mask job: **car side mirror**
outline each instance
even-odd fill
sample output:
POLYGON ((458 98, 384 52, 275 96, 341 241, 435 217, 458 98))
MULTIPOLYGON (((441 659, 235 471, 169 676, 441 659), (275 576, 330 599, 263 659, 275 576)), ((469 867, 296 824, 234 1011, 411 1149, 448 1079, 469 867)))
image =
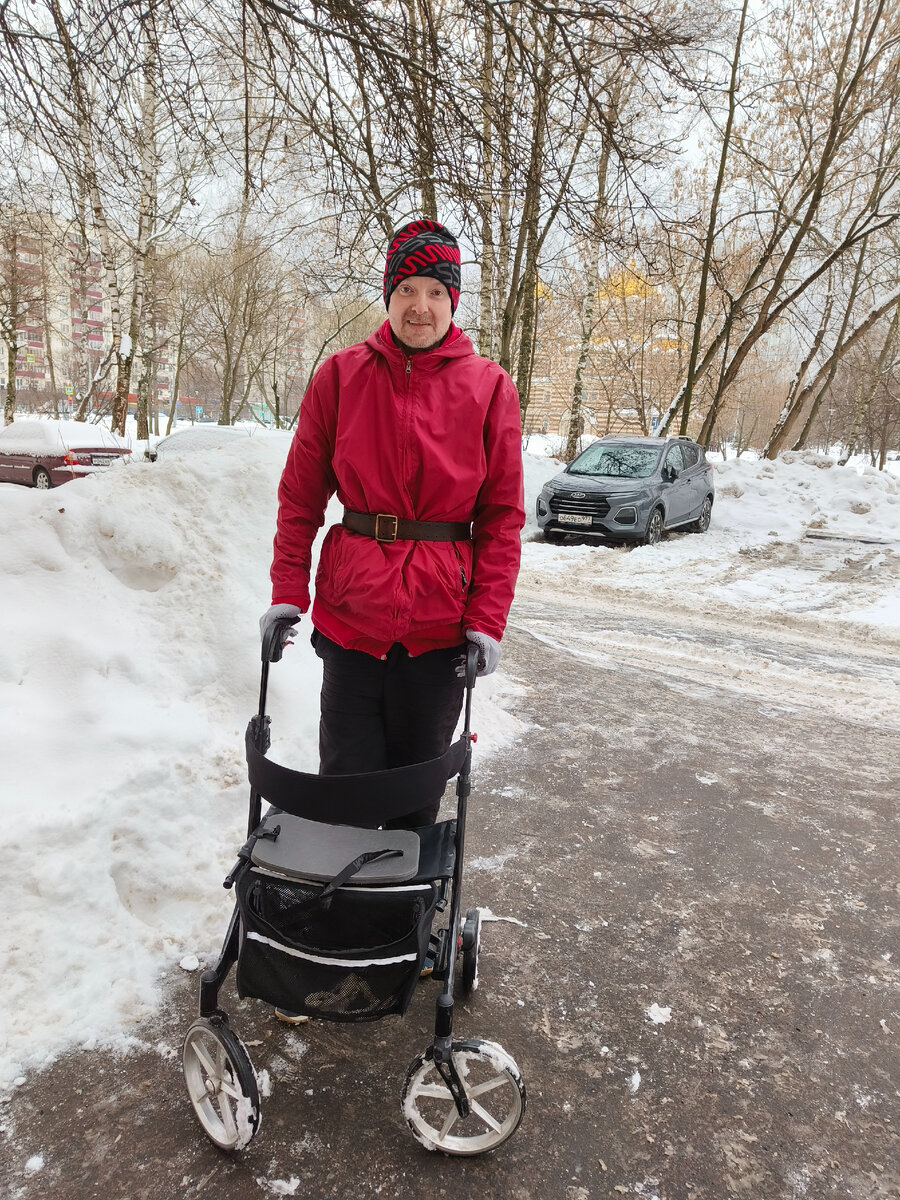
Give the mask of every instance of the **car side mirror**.
POLYGON ((675 468, 669 465, 666 465, 663 470, 663 479, 669 482, 673 482, 677 477, 678 472, 675 468))

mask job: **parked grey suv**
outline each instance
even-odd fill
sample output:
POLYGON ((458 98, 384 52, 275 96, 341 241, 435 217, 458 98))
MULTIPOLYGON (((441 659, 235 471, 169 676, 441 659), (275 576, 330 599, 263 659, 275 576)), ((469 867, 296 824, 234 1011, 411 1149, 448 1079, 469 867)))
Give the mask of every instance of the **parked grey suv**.
POLYGON ((562 471, 546 483, 536 501, 536 513, 539 526, 548 540, 562 540, 568 533, 589 534, 619 541, 656 544, 668 529, 680 528, 702 533, 708 529, 714 497, 713 472, 702 447, 688 438, 665 438, 604 436, 591 444, 562 471))

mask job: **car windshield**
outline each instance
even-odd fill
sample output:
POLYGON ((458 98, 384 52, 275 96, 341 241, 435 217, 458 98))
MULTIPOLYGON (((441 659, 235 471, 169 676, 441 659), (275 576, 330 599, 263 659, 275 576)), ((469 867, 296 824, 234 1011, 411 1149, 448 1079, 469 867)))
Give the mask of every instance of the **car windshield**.
POLYGON ((613 445, 597 442, 590 446, 569 465, 568 474, 630 478, 647 478, 652 474, 658 462, 662 448, 624 444, 613 445))

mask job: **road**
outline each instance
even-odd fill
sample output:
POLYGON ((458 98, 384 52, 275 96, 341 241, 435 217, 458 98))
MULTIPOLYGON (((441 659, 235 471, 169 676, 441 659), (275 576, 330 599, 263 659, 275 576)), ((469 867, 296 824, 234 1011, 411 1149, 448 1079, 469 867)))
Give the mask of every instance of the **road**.
POLYGON ((172 978, 169 1004, 128 1057, 79 1051, 19 1088, 0 1112, 6 1135, 0 1184, 9 1200, 157 1200, 204 1195, 229 1200, 279 1195, 407 1200, 443 1196, 521 1200, 731 1200, 884 1200, 900 1196, 900 968, 897 789, 900 754, 900 672, 889 641, 832 642, 810 627, 768 626, 763 615, 725 624, 711 611, 642 604, 639 612, 599 590, 595 603, 555 594, 551 621, 546 591, 524 581, 503 649, 511 710, 522 724, 514 742, 476 766, 467 859, 466 898, 499 918, 485 925, 479 992, 457 1011, 457 1033, 498 1040, 519 1061, 528 1089, 528 1110, 516 1138, 485 1159, 447 1159, 424 1152, 404 1128, 397 1097, 408 1062, 428 1043, 436 988, 423 983, 407 1017, 354 1028, 317 1024, 286 1031, 256 1002, 230 1003, 231 1019, 272 1084, 258 1138, 240 1156, 224 1156, 206 1142, 187 1104, 177 1059, 180 1040, 192 1014, 196 976, 172 978), (26 1174, 26 1161, 39 1153, 44 1166, 26 1174))

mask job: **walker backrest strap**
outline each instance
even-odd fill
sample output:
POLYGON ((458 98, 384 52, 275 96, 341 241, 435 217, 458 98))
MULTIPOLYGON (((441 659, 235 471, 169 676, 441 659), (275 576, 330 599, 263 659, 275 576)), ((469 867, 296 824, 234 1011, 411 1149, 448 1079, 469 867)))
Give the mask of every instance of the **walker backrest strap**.
POLYGON ((292 770, 270 760, 256 746, 256 727, 259 719, 255 716, 248 726, 245 742, 250 784, 254 791, 276 807, 295 816, 326 823, 376 826, 416 811, 430 798, 440 794, 448 781, 463 769, 469 740, 462 734, 440 758, 384 771, 350 775, 315 775, 292 770))

